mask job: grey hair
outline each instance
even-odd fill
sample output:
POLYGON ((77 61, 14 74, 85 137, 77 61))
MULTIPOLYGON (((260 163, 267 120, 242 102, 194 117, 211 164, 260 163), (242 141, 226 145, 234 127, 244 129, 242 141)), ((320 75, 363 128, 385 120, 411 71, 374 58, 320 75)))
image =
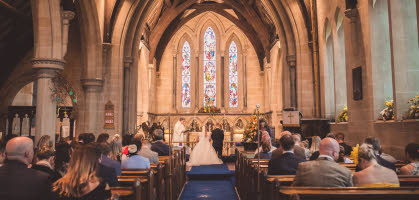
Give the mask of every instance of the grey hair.
POLYGON ((364 143, 359 147, 358 152, 358 157, 359 159, 362 158, 368 161, 375 160, 376 158, 375 151, 374 153, 373 145, 365 143, 364 143))

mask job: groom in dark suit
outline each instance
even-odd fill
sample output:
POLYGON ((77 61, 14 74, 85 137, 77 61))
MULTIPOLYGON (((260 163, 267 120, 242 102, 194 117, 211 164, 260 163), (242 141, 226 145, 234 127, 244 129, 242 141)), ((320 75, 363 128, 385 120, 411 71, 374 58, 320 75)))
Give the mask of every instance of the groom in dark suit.
POLYGON ((224 137, 224 131, 220 129, 220 124, 218 123, 217 122, 216 127, 212 132, 211 139, 213 140, 213 144, 212 144, 214 148, 217 153, 219 158, 223 157, 222 156, 223 143, 224 137))

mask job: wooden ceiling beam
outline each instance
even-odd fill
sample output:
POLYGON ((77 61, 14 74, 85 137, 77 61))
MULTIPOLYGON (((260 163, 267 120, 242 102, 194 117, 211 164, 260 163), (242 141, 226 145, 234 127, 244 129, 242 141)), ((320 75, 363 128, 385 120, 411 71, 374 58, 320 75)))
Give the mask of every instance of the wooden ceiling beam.
POLYGON ((14 7, 2 0, 0 0, 0 9, 4 11, 4 12, 12 17, 16 17, 20 20, 27 22, 32 22, 32 20, 31 16, 26 15, 20 11, 18 10, 14 7))
POLYGON ((234 24, 241 30, 242 30, 253 46, 258 58, 260 65, 262 71, 263 69, 263 60, 265 57, 265 50, 255 31, 250 24, 249 24, 244 20, 240 20, 224 10, 225 9, 231 9, 226 5, 221 8, 217 4, 212 5, 204 5, 206 6, 196 5, 190 7, 196 10, 175 24, 171 24, 168 29, 163 35, 159 43, 156 48, 157 48, 155 54, 157 70, 159 69, 160 62, 165 49, 167 47, 168 43, 173 36, 182 26, 195 17, 205 12, 210 11, 217 13, 231 21, 234 24))
POLYGON ((269 47, 269 32, 267 28, 259 17, 256 12, 252 6, 247 6, 240 4, 235 1, 231 0, 227 0, 224 2, 232 7, 232 8, 240 13, 253 28, 254 30, 258 30, 257 33, 261 40, 264 47, 264 48, 268 49, 269 47))
POLYGON ((171 0, 164 0, 165 5, 168 7, 172 7, 172 3, 171 0))
POLYGON ((186 10, 188 8, 194 4, 197 0, 188 0, 181 4, 177 7, 173 7, 166 9, 162 16, 160 18, 150 34, 150 48, 151 46, 150 53, 150 60, 153 60, 155 53, 156 48, 164 32, 173 20, 186 10))

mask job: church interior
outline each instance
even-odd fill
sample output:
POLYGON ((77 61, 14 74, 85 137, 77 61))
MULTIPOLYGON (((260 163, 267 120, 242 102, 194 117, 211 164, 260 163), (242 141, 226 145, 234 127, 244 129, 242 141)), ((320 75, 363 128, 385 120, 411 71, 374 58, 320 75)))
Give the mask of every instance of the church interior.
MULTIPOLYGON (((193 179, 193 170, 187 169, 186 162, 204 126, 219 127, 224 133, 223 159, 229 160, 228 179, 235 177, 233 193, 223 197, 221 192, 214 196, 202 193, 199 198, 244 199, 287 199, 286 195, 295 192, 292 188, 280 188, 278 180, 287 183, 289 177, 269 178, 263 171, 270 161, 247 156, 246 151, 252 144, 262 146, 258 136, 260 122, 266 123, 273 143, 278 143, 284 132, 296 133, 311 146, 317 136, 324 139, 329 134, 342 134, 347 145, 358 148, 367 137, 379 138, 380 151, 389 154, 398 161, 406 161, 407 144, 419 142, 419 0, 48 0, 0 0, 0 57, 1 62, 0 88, 0 140, 6 141, 16 136, 28 136, 37 144, 47 134, 54 144, 62 140, 74 141, 85 133, 92 133, 96 137, 105 132, 109 137, 141 134, 152 140, 153 130, 163 129, 164 141, 172 150, 155 169, 155 190, 150 186, 142 186, 142 195, 136 199, 195 199, 196 190, 204 190, 204 186, 187 184, 193 179), (183 121, 188 133, 181 137, 186 148, 172 147, 174 129, 178 121, 183 121)), ((122 195, 129 191, 137 196, 136 189, 113 188, 122 195)), ((419 178, 415 176, 413 194, 419 196, 419 178)), ((151 183, 150 171, 138 173, 151 183)), ((333 195, 340 192, 324 189, 321 194, 333 195)), ((119 178, 120 183, 132 183, 131 179, 119 178)), ((358 194, 369 194, 375 191, 360 190, 358 194)), ((122 170, 123 176, 132 172, 122 170)), ((401 189, 404 184, 399 176, 401 189)))

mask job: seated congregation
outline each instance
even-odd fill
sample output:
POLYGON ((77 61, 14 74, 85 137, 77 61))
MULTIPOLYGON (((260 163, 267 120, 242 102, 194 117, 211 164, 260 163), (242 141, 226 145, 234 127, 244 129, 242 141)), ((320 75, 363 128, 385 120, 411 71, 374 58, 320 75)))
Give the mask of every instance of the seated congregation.
POLYGON ((177 199, 186 179, 185 173, 186 159, 185 149, 176 149, 170 154, 173 162, 169 162, 169 145, 162 142, 163 136, 163 131, 158 129, 153 132, 152 143, 141 134, 120 136, 116 135, 111 138, 107 133, 100 134, 95 143, 95 136, 91 133, 84 133, 79 135, 77 140, 63 139, 54 146, 49 136, 43 136, 35 147, 31 137, 13 137, 6 140, 0 140, 0 199, 7 199, 11 200, 24 199, 44 200, 55 199, 105 200, 110 199, 177 199))
POLYGON ((344 135, 330 133, 323 139, 313 136, 310 149, 307 140, 301 142, 301 135, 283 131, 277 143, 278 147, 274 150, 270 150, 272 145, 270 140, 262 136, 260 158, 257 151, 251 159, 253 152, 236 151, 237 156, 236 167, 236 187, 242 199, 291 199, 297 195, 302 199, 330 199, 334 198, 363 199, 375 199, 380 195, 381 199, 413 199, 419 197, 419 144, 409 143, 405 148, 406 162, 399 161, 390 155, 382 152, 379 139, 375 137, 367 137, 359 147, 352 148, 344 142, 344 135))

